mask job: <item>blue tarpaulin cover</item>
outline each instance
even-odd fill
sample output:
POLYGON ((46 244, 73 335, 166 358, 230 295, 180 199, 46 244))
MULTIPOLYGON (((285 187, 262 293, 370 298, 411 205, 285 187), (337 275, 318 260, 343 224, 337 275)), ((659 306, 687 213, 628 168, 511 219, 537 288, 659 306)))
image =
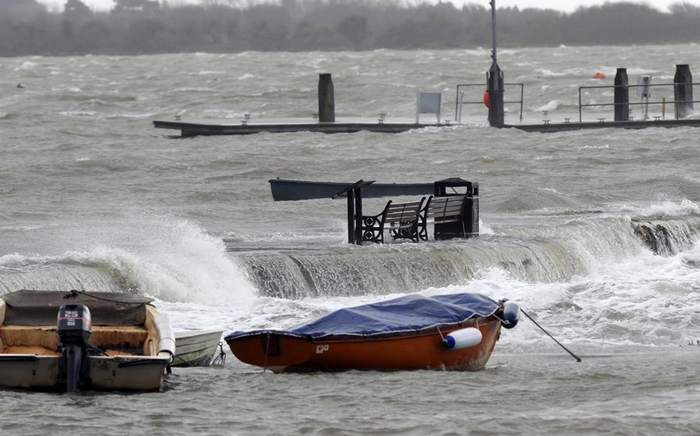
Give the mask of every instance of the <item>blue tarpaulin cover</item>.
POLYGON ((224 340, 265 332, 315 338, 336 335, 352 335, 363 336, 419 330, 439 325, 461 322, 476 316, 488 316, 494 313, 499 307, 497 302, 483 295, 470 293, 460 293, 428 297, 417 294, 413 294, 381 302, 341 309, 317 319, 297 326, 285 331, 274 331, 270 330, 251 332, 235 332, 227 336, 224 340))

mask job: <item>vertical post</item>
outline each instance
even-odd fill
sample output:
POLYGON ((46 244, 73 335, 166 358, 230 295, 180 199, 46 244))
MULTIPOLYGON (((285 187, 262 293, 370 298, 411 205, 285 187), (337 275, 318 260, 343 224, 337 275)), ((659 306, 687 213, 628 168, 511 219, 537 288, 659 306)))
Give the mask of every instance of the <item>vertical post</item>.
POLYGON ((354 194, 355 200, 355 244, 361 245, 363 240, 362 229, 362 216, 363 212, 362 207, 362 199, 361 188, 351 190, 354 194))
POLYGON ((665 119, 666 105, 666 97, 662 98, 662 118, 665 119))
POLYGON ((503 90, 504 84, 503 73, 496 62, 494 60, 487 76, 488 80, 487 84, 487 88, 489 95, 489 107, 488 118, 490 126, 501 128, 504 126, 504 94, 503 90))
POLYGON ((490 3, 492 10, 492 59, 494 63, 497 62, 497 45, 496 34, 497 36, 496 27, 496 7, 495 0, 491 0, 490 3))
POLYGON ((324 73, 319 75, 318 95, 319 111, 319 121, 324 122, 335 122, 334 96, 334 88, 332 78, 330 73, 324 73))
POLYGON ((614 82, 615 87, 614 90, 614 105, 615 110, 614 119, 616 121, 629 121, 629 86, 626 68, 617 68, 617 71, 614 82))
POLYGON ((676 102, 676 108, 677 118, 685 118, 693 113, 693 96, 692 75, 688 64, 676 65, 676 72, 674 78, 674 98, 676 102))
POLYGON ((353 191, 351 190, 347 192, 347 206, 348 228, 348 243, 352 244, 356 242, 355 237, 355 219, 354 200, 353 191))
POLYGON ((519 119, 521 123, 523 119, 523 114, 524 94, 524 84, 521 83, 520 86, 521 91, 520 100, 520 114, 519 119))
POLYGON ((490 126, 501 128, 504 126, 504 86, 503 73, 497 63, 496 21, 496 9, 495 0, 490 1, 492 9, 492 64, 487 76, 487 88, 489 95, 489 107, 488 118, 490 126))

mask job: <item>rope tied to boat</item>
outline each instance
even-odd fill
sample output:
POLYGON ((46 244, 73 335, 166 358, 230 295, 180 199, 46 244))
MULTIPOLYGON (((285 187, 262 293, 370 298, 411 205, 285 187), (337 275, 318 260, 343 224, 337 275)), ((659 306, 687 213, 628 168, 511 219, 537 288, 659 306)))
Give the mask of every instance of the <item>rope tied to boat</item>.
POLYGON ((186 367, 191 367, 195 366, 193 365, 188 361, 179 356, 176 355, 172 357, 174 362, 176 360, 180 362, 178 363, 186 367))
POLYGON ((117 304, 130 305, 141 305, 145 304, 143 301, 139 302, 133 302, 123 301, 106 298, 91 294, 85 291, 80 291, 73 289, 68 292, 63 298, 65 299, 74 298, 79 295, 83 295, 95 299, 113 303, 117 304))
POLYGON ((220 351, 218 355, 213 359, 211 364, 217 366, 224 365, 225 363, 226 358, 226 354, 223 348, 223 342, 219 342, 219 347, 220 351))
POLYGON ((562 348, 566 351, 579 362, 581 362, 581 358, 579 357, 564 346, 541 326, 526 312, 521 308, 520 307, 520 311, 531 321, 556 343, 562 348))

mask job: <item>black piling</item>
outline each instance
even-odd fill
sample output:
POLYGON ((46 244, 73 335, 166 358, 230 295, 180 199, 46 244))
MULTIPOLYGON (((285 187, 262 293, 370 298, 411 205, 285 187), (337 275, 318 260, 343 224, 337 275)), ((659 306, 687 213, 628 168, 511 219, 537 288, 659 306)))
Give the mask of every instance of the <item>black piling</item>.
POLYGON ((674 78, 674 97, 676 104, 676 112, 677 118, 685 118, 693 113, 693 96, 692 75, 688 64, 680 64, 676 66, 676 72, 674 78))
POLYGON ((496 22, 496 0, 491 0, 490 2, 492 13, 492 64, 487 76, 487 89, 489 96, 489 107, 488 118, 490 126, 500 128, 504 128, 504 82, 503 73, 497 62, 497 44, 496 31, 497 27, 496 22))
MULTIPOLYGON (((357 226, 356 225, 355 200, 353 191, 347 191, 347 208, 348 230, 348 243, 353 244, 360 240, 360 239, 356 233, 356 229, 362 228, 357 226)), ((361 210, 360 215, 361 217, 361 210)))
POLYGON ((360 180, 348 186, 332 196, 332 199, 347 197, 347 203, 348 237, 348 243, 355 244, 362 244, 363 237, 362 230, 363 219, 362 198, 362 188, 371 185, 375 181, 368 181, 360 180))
POLYGON ((503 73, 496 61, 494 61, 487 75, 487 88, 489 95, 489 107, 488 118, 490 126, 500 128, 504 127, 504 82, 503 73))
POLYGON ((319 75, 318 95, 319 109, 319 121, 324 122, 335 122, 334 94, 334 88, 332 78, 330 73, 324 73, 319 75))
POLYGON ((614 82, 615 87, 614 90, 614 96, 615 112, 614 121, 629 121, 629 86, 626 68, 618 68, 617 71, 614 82))

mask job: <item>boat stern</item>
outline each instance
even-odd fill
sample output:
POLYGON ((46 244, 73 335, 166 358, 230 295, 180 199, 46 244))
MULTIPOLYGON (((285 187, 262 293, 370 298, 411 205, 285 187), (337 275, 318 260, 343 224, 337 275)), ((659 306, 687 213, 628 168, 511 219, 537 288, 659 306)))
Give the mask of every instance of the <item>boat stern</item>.
POLYGON ((65 386, 63 381, 59 382, 59 356, 53 356, 30 354, 0 354, 0 386, 11 388, 20 388, 27 389, 31 388, 46 389, 51 389, 65 386))

